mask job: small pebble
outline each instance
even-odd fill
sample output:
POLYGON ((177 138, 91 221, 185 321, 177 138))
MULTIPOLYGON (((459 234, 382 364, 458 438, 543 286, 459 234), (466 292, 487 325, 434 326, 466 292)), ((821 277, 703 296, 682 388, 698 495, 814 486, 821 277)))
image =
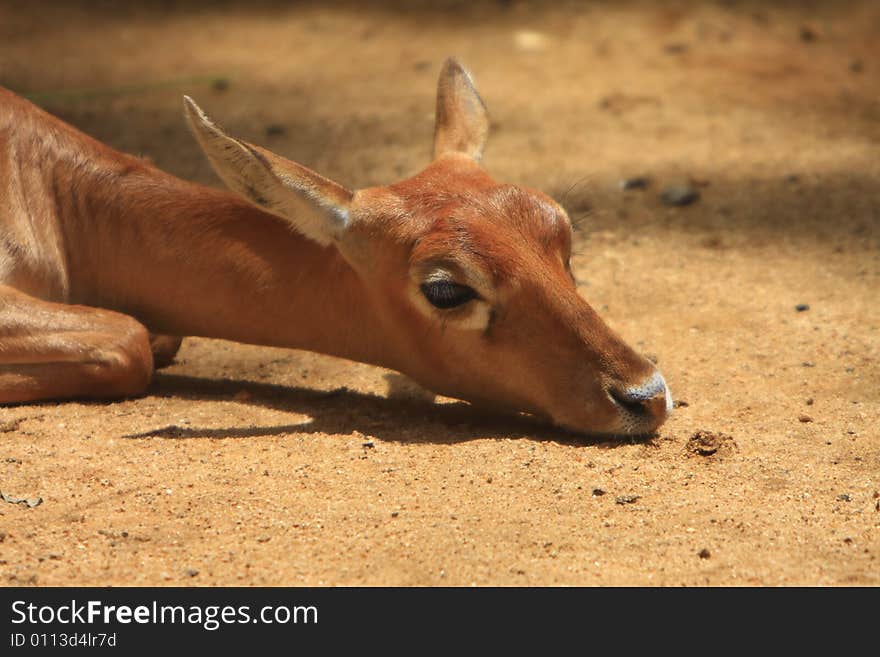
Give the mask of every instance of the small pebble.
POLYGON ((799 414, 798 416, 798 420, 803 423, 809 423, 813 421, 812 417, 806 414, 799 414))
POLYGON ((8 503, 15 504, 21 504, 26 506, 31 509, 35 508, 43 503, 43 497, 27 498, 19 498, 11 495, 5 494, 0 490, 0 499, 8 503))
POLYGON ((362 446, 364 448, 372 449, 376 446, 373 440, 368 440, 364 442, 363 441, 362 446))
POLYGON ((800 29, 800 39, 804 42, 815 42, 818 38, 818 34, 814 29, 809 26, 802 26, 800 29))
POLYGON ((702 548, 698 553, 699 558, 702 559, 707 559, 711 557, 711 554, 709 550, 705 548, 702 548))
POLYGON ((675 43, 671 43, 664 45, 663 49, 665 53, 670 54, 681 54, 688 51, 689 47, 688 44, 684 43, 677 42, 675 43))
POLYGON ((850 502, 851 498, 850 494, 845 493, 837 496, 837 500, 845 502, 850 502))
POLYGON ((805 404, 809 406, 810 406, 814 404, 814 399, 812 398, 808 398, 805 400, 805 404))
POLYGON ((684 184, 668 185, 661 194, 661 199, 665 204, 673 206, 683 206, 691 204, 698 200, 700 196, 699 192, 692 186, 684 184))
POLYGON ((648 187, 650 183, 650 179, 645 176, 636 176, 634 177, 621 179, 618 184, 620 189, 625 191, 630 190, 644 189, 648 187))
POLYGON ((798 312, 804 312, 810 309, 810 308, 809 304, 801 303, 800 303, 795 306, 795 310, 798 312))
POLYGON ((641 496, 637 495, 627 495, 625 496, 620 496, 616 497, 615 502, 621 505, 632 504, 639 500, 641 496))
POLYGON ((392 512, 391 513, 391 517, 395 518, 399 516, 399 512, 398 511, 394 511, 392 512))
POLYGON ((25 418, 15 418, 17 419, 1 422, 0 423, 0 432, 13 432, 18 430, 20 424, 25 418))
POLYGON ((199 571, 195 569, 187 569, 185 572, 186 575, 190 577, 196 577, 199 573, 199 571))
POLYGON ((592 491, 592 495, 595 496, 602 496, 606 494, 606 493, 607 492, 600 488, 594 488, 592 491))

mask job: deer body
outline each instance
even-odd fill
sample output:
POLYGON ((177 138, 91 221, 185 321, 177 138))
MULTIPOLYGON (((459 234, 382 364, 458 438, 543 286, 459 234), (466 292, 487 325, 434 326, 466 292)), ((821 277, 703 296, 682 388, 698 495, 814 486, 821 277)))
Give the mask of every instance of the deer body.
POLYGON ((155 367, 169 363, 184 335, 311 350, 403 371, 438 393, 542 415, 573 429, 639 434, 655 428, 668 414, 668 391, 651 364, 631 351, 577 295, 568 270, 570 226, 562 208, 540 193, 494 182, 477 163, 487 131, 485 112, 467 74, 451 60, 441 76, 434 161, 421 173, 397 184, 352 192, 299 165, 228 136, 187 99, 188 119, 215 169, 236 194, 182 181, 133 157, 116 152, 0 88, 0 403, 83 397, 109 398, 143 393, 155 367), (571 386, 586 402, 570 409, 571 386), (587 356, 573 369, 567 359, 587 356))

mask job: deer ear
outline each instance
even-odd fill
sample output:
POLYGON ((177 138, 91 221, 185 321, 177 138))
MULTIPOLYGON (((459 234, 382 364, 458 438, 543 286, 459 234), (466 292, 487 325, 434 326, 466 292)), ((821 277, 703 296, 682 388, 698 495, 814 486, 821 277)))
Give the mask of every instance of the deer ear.
POLYGON ((464 153, 478 161, 481 157, 487 136, 489 125, 488 113, 473 83, 471 76, 453 57, 446 60, 440 74, 438 85, 434 142, 434 158, 453 152, 464 153))
POLYGON ((215 171, 229 188, 260 208, 284 219, 297 231, 322 245, 330 244, 340 239, 350 221, 349 209, 353 195, 351 191, 303 166, 274 154, 266 150, 229 136, 208 117, 190 97, 184 96, 186 116, 197 139, 215 171))

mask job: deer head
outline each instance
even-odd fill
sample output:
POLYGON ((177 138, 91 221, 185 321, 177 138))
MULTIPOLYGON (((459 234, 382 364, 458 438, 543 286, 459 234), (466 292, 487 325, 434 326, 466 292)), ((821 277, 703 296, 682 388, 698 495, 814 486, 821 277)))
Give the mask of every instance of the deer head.
POLYGON ((661 425, 671 410, 671 398, 664 380, 653 364, 624 343, 577 292, 570 266, 572 227, 565 210, 542 192, 494 181, 479 163, 489 128, 487 112, 469 74, 452 58, 445 63, 439 79, 433 161, 417 175, 392 185, 352 191, 302 166, 224 133, 187 97, 187 115, 198 140, 219 175, 229 187, 259 207, 284 219, 297 232, 341 255, 362 282, 362 297, 351 302, 370 304, 386 330, 387 365, 405 373, 435 392, 473 402, 540 415, 563 427, 583 432, 631 435, 649 433, 661 425))

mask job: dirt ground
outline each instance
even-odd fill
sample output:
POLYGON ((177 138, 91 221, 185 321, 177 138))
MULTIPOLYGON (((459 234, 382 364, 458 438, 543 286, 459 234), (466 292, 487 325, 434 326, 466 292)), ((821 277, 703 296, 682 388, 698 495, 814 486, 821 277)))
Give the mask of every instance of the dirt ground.
POLYGON ((430 403, 411 385, 380 369, 307 353, 188 338, 174 366, 158 375, 146 397, 112 403, 63 403, 0 408, 0 489, 7 496, 43 499, 38 507, 0 502, 0 583, 19 585, 879 585, 880 569, 880 3, 866 2, 778 2, 412 3, 366 8, 359 3, 116 3, 4 2, 0 7, 0 82, 118 149, 143 155, 183 178, 220 185, 184 125, 180 95, 189 92, 232 133, 272 149, 356 188, 391 181, 418 171, 429 159, 436 75, 445 56, 455 54, 471 69, 494 120, 484 164, 498 179, 540 187, 561 199, 579 221, 574 264, 582 293, 629 342, 658 360, 679 406, 658 435, 646 441, 601 442, 514 419, 483 418, 463 403, 430 403), (690 181, 701 198, 685 208, 665 205, 659 193, 676 181, 690 181), (620 179, 648 176, 648 188, 621 191, 620 179))

